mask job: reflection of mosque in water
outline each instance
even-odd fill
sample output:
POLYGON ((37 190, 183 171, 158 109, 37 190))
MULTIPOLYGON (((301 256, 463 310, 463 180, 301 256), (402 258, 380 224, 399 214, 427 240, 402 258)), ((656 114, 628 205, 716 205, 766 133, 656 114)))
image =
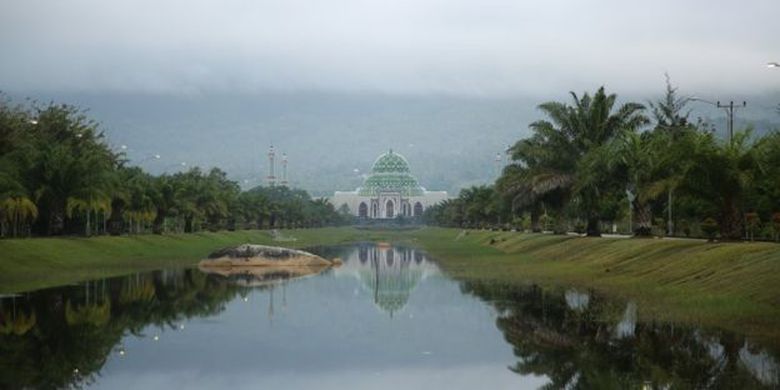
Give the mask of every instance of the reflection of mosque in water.
POLYGON ((371 295, 375 304, 382 310, 392 315, 401 310, 407 303, 411 293, 422 280, 439 272, 435 264, 428 261, 422 252, 411 248, 395 247, 369 244, 365 244, 356 248, 345 257, 343 266, 335 270, 337 276, 346 275, 355 277, 361 281, 362 288, 371 295))

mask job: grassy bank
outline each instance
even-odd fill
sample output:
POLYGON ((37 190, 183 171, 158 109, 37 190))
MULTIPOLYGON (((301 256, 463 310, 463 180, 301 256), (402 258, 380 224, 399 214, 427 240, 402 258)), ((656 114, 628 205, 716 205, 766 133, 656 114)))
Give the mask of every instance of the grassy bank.
POLYGON ((9 293, 65 284, 89 279, 119 275, 142 270, 156 269, 173 266, 192 265, 215 249, 248 242, 296 247, 347 242, 363 239, 372 239, 371 234, 350 228, 324 228, 304 230, 282 231, 283 235, 295 236, 296 241, 274 241, 268 231, 247 231, 167 235, 146 235, 115 237, 71 238, 51 238, 0 240, 0 293, 9 293))
POLYGON ((769 243, 708 243, 696 240, 678 240, 599 238, 473 231, 465 235, 458 230, 440 229, 427 229, 418 235, 419 242, 436 257, 442 267, 456 279, 491 279, 510 282, 531 281, 545 285, 575 286, 633 300, 638 304, 640 318, 726 327, 765 338, 780 339, 780 245, 769 243))
POLYGON ((297 247, 365 241, 391 241, 408 243, 425 248, 447 273, 458 279, 477 279, 510 282, 534 282, 546 285, 573 286, 631 299, 639 305, 639 317, 725 327, 751 334, 780 339, 780 245, 769 243, 734 243, 714 244, 691 240, 592 238, 499 232, 472 231, 466 234, 456 229, 428 228, 404 231, 361 230, 351 228, 327 228, 323 229, 284 231, 284 235, 294 236, 297 241, 274 241, 267 231, 248 231, 192 234, 185 235, 7 240, 0 241, 0 293, 16 292, 149 269, 193 264, 217 248, 247 242, 297 247))

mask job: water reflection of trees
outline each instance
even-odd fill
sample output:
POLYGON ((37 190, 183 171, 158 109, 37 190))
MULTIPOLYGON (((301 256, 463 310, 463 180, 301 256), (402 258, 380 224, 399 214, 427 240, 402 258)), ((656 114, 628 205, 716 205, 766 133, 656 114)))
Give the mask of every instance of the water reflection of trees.
POLYGON ((738 335, 726 331, 688 328, 673 324, 656 322, 646 323, 636 321, 636 307, 633 303, 617 302, 571 290, 567 292, 550 292, 535 286, 522 286, 478 281, 462 283, 463 290, 477 296, 490 303, 498 312, 497 325, 513 348, 518 361, 509 369, 521 374, 546 375, 550 381, 546 387, 552 389, 567 388, 776 388, 780 383, 776 355, 738 335))
POLYGON ((0 299, 0 388, 60 388, 91 383, 113 351, 120 349, 123 336, 129 333, 139 335, 144 328, 150 325, 178 330, 181 322, 188 318, 215 314, 223 310, 225 303, 244 290, 222 278, 204 275, 196 270, 159 271, 158 272, 89 282, 81 285, 56 288, 0 299))

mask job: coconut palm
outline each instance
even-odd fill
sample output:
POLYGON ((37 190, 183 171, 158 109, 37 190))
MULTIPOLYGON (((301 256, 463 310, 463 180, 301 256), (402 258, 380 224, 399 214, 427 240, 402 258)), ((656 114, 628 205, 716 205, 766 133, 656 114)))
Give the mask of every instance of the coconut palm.
POLYGON ((557 197, 565 204, 570 199, 577 198, 577 209, 575 213, 587 219, 587 235, 600 236, 600 200, 605 190, 614 186, 601 159, 594 156, 607 153, 607 144, 624 131, 634 131, 649 121, 642 113, 644 107, 637 103, 627 103, 615 109, 617 96, 613 94, 607 95, 602 87, 592 96, 586 93, 581 97, 571 91, 572 105, 556 102, 540 104, 539 108, 549 119, 536 121, 530 125, 534 135, 529 139, 518 142, 512 149, 513 158, 528 168, 526 199, 528 203, 557 192, 557 197))
POLYGON ((690 191, 702 198, 711 200, 719 207, 719 219, 721 238, 732 240, 739 240, 743 234, 743 220, 742 213, 744 206, 745 195, 765 168, 762 163, 758 145, 752 138, 752 133, 749 129, 735 133, 732 141, 717 141, 710 135, 702 136, 699 142, 700 147, 691 153, 695 162, 686 179, 690 191))
POLYGON ((12 226, 12 234, 15 238, 21 233, 22 227, 35 220, 38 216, 38 209, 34 202, 29 198, 22 196, 16 196, 14 197, 8 197, 1 201, 0 202, 0 215, 4 221, 12 226))

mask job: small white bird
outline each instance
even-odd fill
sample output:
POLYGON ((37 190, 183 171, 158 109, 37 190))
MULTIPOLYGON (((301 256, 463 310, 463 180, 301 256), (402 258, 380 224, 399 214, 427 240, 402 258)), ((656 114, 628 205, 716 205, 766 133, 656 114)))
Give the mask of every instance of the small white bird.
POLYGON ((767 62, 767 67, 770 68, 780 68, 780 63, 776 62, 769 62, 768 64, 767 62))

